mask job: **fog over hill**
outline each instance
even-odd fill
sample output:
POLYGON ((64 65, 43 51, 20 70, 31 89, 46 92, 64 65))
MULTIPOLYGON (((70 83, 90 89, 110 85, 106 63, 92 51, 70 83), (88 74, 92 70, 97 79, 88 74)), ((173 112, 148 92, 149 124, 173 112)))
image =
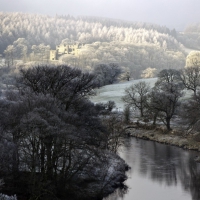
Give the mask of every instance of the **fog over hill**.
POLYGON ((25 12, 45 14, 51 15, 55 16, 56 14, 61 15, 65 15, 69 14, 75 16, 83 15, 86 16, 96 16, 117 19, 121 19, 131 21, 138 21, 154 23, 169 27, 174 28, 179 31, 183 30, 187 24, 192 23, 198 22, 200 18, 199 8, 200 6, 200 1, 196 0, 178 0, 174 1, 170 0, 150 0, 152 1, 144 0, 109 0, 111 1, 103 0, 99 1, 87 0, 75 0, 71 1, 67 0, 37 0, 33 1, 21 0, 16 1, 8 0, 0 0, 1 7, 0 11, 9 12, 25 12))

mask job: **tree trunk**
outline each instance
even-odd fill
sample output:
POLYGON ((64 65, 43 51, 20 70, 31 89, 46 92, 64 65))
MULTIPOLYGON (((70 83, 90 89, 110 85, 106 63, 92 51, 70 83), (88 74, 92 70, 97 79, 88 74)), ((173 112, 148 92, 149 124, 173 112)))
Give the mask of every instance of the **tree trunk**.
POLYGON ((143 112, 143 108, 141 106, 140 111, 140 116, 143 117, 144 116, 143 112))
POLYGON ((156 112, 153 117, 153 125, 157 125, 156 124, 158 114, 156 112))
POLYGON ((168 131, 171 130, 170 123, 170 118, 168 116, 166 119, 166 126, 168 131))

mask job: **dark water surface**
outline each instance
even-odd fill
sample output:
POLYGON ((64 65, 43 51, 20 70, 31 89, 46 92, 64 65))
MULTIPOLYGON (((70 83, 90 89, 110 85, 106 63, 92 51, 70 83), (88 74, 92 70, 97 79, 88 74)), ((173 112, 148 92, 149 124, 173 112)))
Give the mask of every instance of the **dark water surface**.
POLYGON ((104 199, 109 200, 168 200, 200 200, 200 163, 196 163, 194 160, 195 156, 200 154, 200 153, 193 151, 187 151, 180 148, 162 144, 157 143, 151 141, 139 140, 135 138, 128 138, 125 144, 120 153, 120 155, 131 167, 127 174, 129 179, 125 182, 129 189, 126 194, 122 195, 120 190, 118 190, 107 198, 104 199))

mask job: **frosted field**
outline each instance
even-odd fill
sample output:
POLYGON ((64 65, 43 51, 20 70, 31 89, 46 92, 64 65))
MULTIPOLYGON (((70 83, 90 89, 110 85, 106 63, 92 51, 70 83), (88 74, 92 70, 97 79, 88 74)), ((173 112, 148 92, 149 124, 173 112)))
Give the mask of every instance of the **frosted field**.
POLYGON ((97 94, 97 95, 91 98, 90 100, 95 103, 105 103, 109 101, 115 101, 118 110, 123 110, 124 106, 124 104, 121 99, 125 94, 124 91, 127 87, 129 87, 133 84, 135 84, 141 81, 144 81, 149 84, 150 87, 153 87, 157 79, 158 78, 151 78, 147 79, 143 79, 133 80, 116 84, 108 85, 96 90, 97 94))
MULTIPOLYGON (((124 103, 123 103, 122 98, 125 94, 124 91, 127 87, 129 87, 133 84, 135 84, 141 81, 144 81, 149 84, 150 87, 153 87, 158 78, 150 78, 148 79, 143 79, 133 80, 116 84, 108 85, 96 90, 97 94, 96 96, 90 98, 91 101, 95 103, 105 103, 109 101, 115 101, 117 109, 118 110, 122 111, 124 107, 124 103)), ((185 100, 191 97, 192 93, 193 95, 192 91, 184 90, 184 95, 181 100, 185 100)))

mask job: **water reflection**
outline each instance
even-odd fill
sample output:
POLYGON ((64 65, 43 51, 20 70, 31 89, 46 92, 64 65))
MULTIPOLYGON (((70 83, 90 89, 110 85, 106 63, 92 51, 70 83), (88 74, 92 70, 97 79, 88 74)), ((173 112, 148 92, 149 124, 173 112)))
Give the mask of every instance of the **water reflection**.
POLYGON ((129 188, 127 192, 118 190, 113 194, 105 200, 129 200, 133 199, 140 200, 147 200, 151 199, 160 200, 200 200, 200 164, 194 161, 194 157, 200 153, 192 151, 186 151, 179 148, 161 144, 155 142, 140 140, 134 139, 136 138, 127 139, 127 140, 123 149, 121 155, 131 167, 131 169, 128 173, 129 178, 126 183, 129 188))

